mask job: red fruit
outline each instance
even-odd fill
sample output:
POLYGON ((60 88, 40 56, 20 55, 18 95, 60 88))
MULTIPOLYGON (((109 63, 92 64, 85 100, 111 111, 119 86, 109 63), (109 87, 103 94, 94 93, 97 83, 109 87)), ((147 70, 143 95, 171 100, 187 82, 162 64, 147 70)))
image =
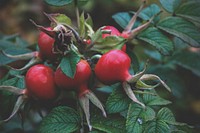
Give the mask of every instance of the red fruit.
POLYGON ((106 26, 102 29, 105 30, 110 30, 111 31, 110 34, 102 34, 102 38, 104 38, 108 36, 112 36, 117 35, 115 36, 120 36, 122 34, 118 31, 119 30, 112 26, 106 26))
POLYGON ((87 61, 83 60, 80 60, 76 67, 76 72, 74 78, 71 78, 67 76, 62 72, 61 68, 58 68, 55 73, 55 81, 58 87, 60 87, 66 89, 78 89, 79 101, 81 103, 80 105, 82 108, 85 114, 86 120, 89 127, 90 132, 92 128, 92 127, 90 123, 89 103, 89 100, 95 105, 102 111, 104 116, 106 116, 106 113, 101 103, 97 97, 89 90, 88 85, 88 81, 91 75, 91 70, 90 66, 87 61))
MULTIPOLYGON (((56 58, 56 54, 54 53, 53 52, 53 47, 55 40, 45 33, 44 32, 40 32, 38 40, 38 44, 41 54, 44 59, 53 60, 57 59, 56 58)), ((45 29, 51 30, 53 28, 49 27, 45 29)))
POLYGON ((56 97, 56 87, 54 79, 54 74, 53 70, 50 67, 40 64, 33 66, 27 71, 25 78, 26 85, 29 96, 30 95, 35 98, 47 100, 52 99, 56 97))
POLYGON ((117 82, 121 82, 129 80, 132 76, 130 75, 128 70, 129 70, 131 64, 131 60, 129 56, 124 52, 120 50, 112 50, 106 53, 100 58, 95 67, 95 73, 98 79, 102 82, 106 84, 112 84, 117 82))
MULTIPOLYGON (((102 29, 105 30, 110 30, 111 31, 110 34, 102 34, 102 38, 106 38, 108 36, 121 36, 121 33, 118 31, 119 30, 112 26, 106 26, 102 29)), ((121 50, 125 52, 126 52, 126 44, 124 44, 121 50)), ((123 37, 123 36, 122 35, 122 37, 123 37)))
POLYGON ((66 89, 80 89, 78 90, 82 92, 78 93, 81 95, 86 92, 88 91, 88 89, 87 84, 89 79, 91 75, 91 69, 88 63, 84 60, 80 60, 76 67, 76 71, 75 75, 73 79, 67 76, 62 72, 61 68, 58 68, 55 73, 55 81, 58 87, 66 89))

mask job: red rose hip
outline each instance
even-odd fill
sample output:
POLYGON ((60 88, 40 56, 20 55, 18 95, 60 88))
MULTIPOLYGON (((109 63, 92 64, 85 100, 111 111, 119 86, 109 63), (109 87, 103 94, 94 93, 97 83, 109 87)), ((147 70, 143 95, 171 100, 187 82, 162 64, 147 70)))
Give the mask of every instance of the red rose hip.
MULTIPOLYGON (((57 54, 53 53, 53 47, 55 40, 51 37, 45 33, 44 32, 40 32, 38 40, 38 44, 39 48, 41 54, 44 59, 53 60, 57 59, 56 58, 56 55, 57 54)), ((51 30, 51 27, 46 28, 49 30, 51 30)))
POLYGON ((121 82, 129 80, 132 76, 130 75, 128 70, 129 70, 131 64, 131 60, 129 56, 124 52, 120 50, 112 50, 106 53, 100 58, 95 67, 95 73, 98 79, 102 82, 106 84, 111 84, 122 81, 121 82))
POLYGON ((54 80, 54 74, 53 70, 50 67, 40 64, 33 66, 27 71, 25 78, 26 85, 29 96, 30 95, 35 98, 47 100, 55 98, 57 93, 56 92, 56 86, 54 80))

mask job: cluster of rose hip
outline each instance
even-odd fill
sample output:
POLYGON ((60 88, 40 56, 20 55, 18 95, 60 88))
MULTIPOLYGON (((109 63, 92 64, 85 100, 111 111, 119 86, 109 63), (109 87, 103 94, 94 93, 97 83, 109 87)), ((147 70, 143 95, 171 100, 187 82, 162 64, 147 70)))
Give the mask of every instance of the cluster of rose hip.
MULTIPOLYGON (((131 59, 126 53, 126 44, 124 44, 121 50, 117 49, 111 49, 107 52, 100 56, 96 64, 94 64, 92 68, 91 65, 83 55, 79 55, 81 59, 77 62, 76 67, 75 73, 73 78, 68 76, 64 73, 59 65, 62 57, 67 55, 71 48, 69 44, 70 44, 73 37, 76 42, 81 45, 93 45, 90 39, 81 39, 75 30, 68 26, 60 24, 55 26, 54 28, 50 27, 46 28, 35 24, 40 31, 41 31, 38 38, 38 43, 39 51, 34 52, 22 55, 14 56, 4 53, 7 56, 11 58, 22 59, 28 59, 32 58, 29 63, 20 70, 27 70, 25 77, 25 82, 26 88, 22 90, 12 86, 0 86, 0 89, 9 91, 19 95, 18 101, 17 101, 14 109, 10 117, 2 122, 8 121, 17 111, 24 103, 27 99, 32 98, 32 99, 48 101, 49 100, 54 100, 59 96, 58 90, 73 91, 77 92, 77 96, 80 104, 85 114, 87 123, 91 130, 89 107, 89 100, 102 111, 104 116, 106 116, 106 113, 100 101, 89 88, 88 85, 93 72, 95 76, 100 82, 104 84, 109 85, 119 82, 121 82, 126 93, 133 101, 143 106, 146 106, 137 100, 131 88, 131 84, 135 83, 140 79, 146 79, 150 78, 159 80, 168 88, 157 76, 153 75, 145 75, 143 70, 137 74, 133 75, 129 74, 129 70, 131 63, 131 59), (44 62, 50 62, 53 68, 44 64, 44 62)), ((130 22, 127 26, 125 30, 121 33, 113 26, 105 26, 101 29, 109 32, 101 34, 103 39, 109 36, 120 36, 128 40, 134 37, 137 32, 145 28, 149 25, 153 18, 148 22, 133 30, 132 29, 139 11, 133 16, 130 22)))
MULTIPOLYGON (((17 56, 13 56, 3 53, 7 56, 11 58, 15 58, 22 59, 21 57, 25 58, 33 57, 32 60, 35 60, 31 64, 32 66, 27 65, 20 70, 28 69, 26 73, 25 78, 26 89, 22 90, 12 86, 1 86, 1 89, 7 90, 19 95, 19 101, 17 106, 20 107, 24 101, 28 98, 32 98, 38 100, 55 100, 58 96, 58 88, 63 89, 69 91, 74 91, 78 93, 78 97, 81 105, 86 114, 88 125, 90 125, 89 118, 89 114, 87 113, 89 109, 89 99, 98 107, 102 110, 104 116, 107 116, 101 103, 88 87, 89 80, 92 74, 92 70, 87 60, 83 58, 77 63, 74 78, 69 77, 65 74, 64 74, 59 65, 57 67, 55 71, 49 66, 43 64, 42 62, 46 60, 51 63, 51 61, 55 65, 59 64, 57 62, 60 54, 54 51, 55 39, 50 36, 44 32, 41 31, 38 38, 38 44, 39 50, 28 54, 17 56)), ((128 72, 130 65, 131 61, 127 54, 123 51, 126 51, 126 45, 123 45, 122 50, 112 50, 102 56, 99 60, 94 69, 96 77, 101 81, 106 84, 110 84, 122 81, 128 80, 131 76, 128 72)), ((108 36, 118 36, 122 34, 113 26, 106 26, 101 30, 110 30, 110 33, 102 34, 102 38, 106 38, 108 36)), ((55 31, 50 27, 45 28, 45 30, 53 32, 55 31)), ((7 118, 9 119, 4 120, 6 123, 11 117, 7 118)), ((88 40, 86 45, 90 45, 88 40)))

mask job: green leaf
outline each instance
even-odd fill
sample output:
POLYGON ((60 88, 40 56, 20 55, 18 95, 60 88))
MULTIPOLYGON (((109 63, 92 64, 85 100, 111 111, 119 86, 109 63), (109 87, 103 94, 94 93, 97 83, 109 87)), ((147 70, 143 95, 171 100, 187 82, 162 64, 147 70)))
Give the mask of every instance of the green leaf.
MULTIPOLYGON (((179 99, 180 98, 184 98, 184 94, 187 92, 185 92, 186 88, 186 85, 184 80, 183 79, 178 72, 169 66, 163 65, 155 65, 151 67, 149 73, 153 73, 157 75, 162 79, 165 81, 166 81, 167 85, 171 88, 172 92, 172 93, 175 97, 179 99)), ((174 57, 172 56, 169 60, 173 61, 174 57)), ((176 63, 176 61, 173 62, 176 63)))
POLYGON ((126 41, 123 37, 115 36, 107 36, 107 37, 103 39, 103 38, 97 40, 94 45, 91 49, 91 50, 96 51, 101 53, 105 53, 113 49, 121 49, 123 45, 124 45, 126 41))
POLYGON ((88 133, 106 133, 98 130, 97 130, 91 129, 93 130, 88 133))
POLYGON ((131 59, 131 67, 134 71, 134 73, 140 72, 139 71, 139 66, 140 68, 139 61, 139 60, 137 56, 132 50, 127 48, 126 52, 129 56, 131 59))
MULTIPOLYGON (((26 48, 16 47, 14 46, 16 45, 10 45, 10 47, 4 50, 5 52, 9 54, 14 55, 22 54, 31 52, 32 51, 26 48)), ((8 57, 7 57, 0 52, 0 66, 10 63, 15 61, 17 60, 12 59, 8 57)))
POLYGON ((86 17, 85 22, 89 25, 91 26, 89 27, 93 27, 93 22, 92 18, 88 13, 87 15, 87 19, 86 17))
POLYGON ((159 62, 162 62, 163 58, 161 57, 164 57, 160 54, 161 53, 155 50, 145 49, 144 48, 144 53, 151 59, 153 59, 159 62))
POLYGON ((157 28, 153 27, 149 27, 149 28, 139 34, 138 37, 139 39, 144 41, 150 44, 155 47, 158 51, 164 55, 171 55, 174 49, 174 47, 172 41, 169 39, 158 30, 157 28))
POLYGON ((16 84, 16 87, 23 89, 26 87, 25 82, 25 81, 24 77, 18 77, 18 80, 16 84))
POLYGON ((125 119, 119 116, 118 117, 114 116, 112 116, 110 115, 109 117, 105 118, 99 115, 95 114, 96 115, 92 115, 91 122, 92 125, 94 129, 99 129, 97 130, 103 131, 107 133, 123 133, 127 132, 125 130, 125 119))
POLYGON ((106 109, 108 113, 116 113, 121 112, 127 109, 129 105, 131 102, 131 101, 125 94, 120 84, 120 88, 114 90, 108 98, 106 104, 106 109))
POLYGON ((3 82, 3 83, 1 84, 6 86, 7 85, 11 86, 15 86, 16 82, 17 84, 18 78, 16 77, 9 79, 3 82))
MULTIPOLYGON (((139 14, 139 17, 142 18, 142 19, 148 21, 146 20, 150 20, 150 18, 154 16, 160 12, 161 11, 160 7, 156 4, 152 4, 142 10, 139 14)), ((155 17, 157 18, 153 19, 157 21, 159 18, 160 17, 155 17)))
POLYGON ((180 38, 186 42, 190 45, 194 47, 200 47, 200 31, 196 28, 194 24, 181 18, 177 17, 168 17, 164 19, 158 23, 157 27, 171 34, 180 38))
POLYGON ((79 33, 82 38, 85 38, 86 31, 85 22, 84 12, 83 12, 80 17, 80 22, 79 33))
POLYGON ((151 120, 155 118, 155 113, 153 109, 147 106, 146 107, 145 109, 140 106, 140 105, 133 103, 134 104, 130 104, 128 111, 127 117, 126 126, 127 133, 134 133, 132 132, 142 133, 144 127, 143 127, 145 122, 151 120))
MULTIPOLYGON (((118 25, 120 25, 124 30, 125 28, 128 24, 132 17, 134 13, 132 12, 121 12, 114 14, 112 17, 118 25)), ((142 22, 137 21, 136 22, 133 27, 133 28, 139 26, 139 24, 142 22)))
POLYGON ((79 33, 82 38, 88 38, 89 35, 91 37, 94 33, 94 31, 92 27, 93 27, 93 22, 91 17, 88 13, 86 19, 85 16, 84 12, 83 12, 80 17, 80 22, 79 33))
POLYGON ((80 57, 76 52, 72 51, 70 51, 66 56, 62 58, 60 65, 61 70, 62 70, 65 75, 71 78, 74 78, 76 71, 76 66, 79 61, 80 61, 80 57))
POLYGON ((174 37, 173 39, 173 43, 174 41, 176 51, 180 51, 189 47, 188 44, 179 38, 178 37, 174 37))
POLYGON ((105 93, 111 93, 116 89, 120 89, 121 88, 121 84, 119 83, 115 83, 115 84, 101 87, 99 88, 97 88, 97 90, 105 93))
MULTIPOLYGON (((143 96, 143 100, 145 104, 146 105, 151 106, 155 106, 156 105, 157 106, 170 104, 171 102, 160 97, 158 95, 144 94, 143 96)), ((156 94, 155 90, 153 93, 154 94, 156 94)), ((145 91, 148 92, 153 92, 151 91, 145 91)))
POLYGON ((60 106, 55 108, 42 120, 42 124, 41 122, 38 132, 41 133, 55 133, 53 132, 60 133, 70 133, 75 131, 79 129, 81 124, 80 116, 79 115, 74 109, 64 106, 60 106))
POLYGON ((82 6, 86 4, 89 0, 77 0, 78 2, 78 6, 82 6))
MULTIPOLYGON (((124 30, 125 28, 128 24, 132 17, 135 13, 136 12, 131 11, 133 12, 120 12, 113 15, 112 17, 118 25, 119 24, 124 30)), ((152 17, 157 14, 161 11, 159 6, 155 4, 152 4, 142 10, 139 14, 138 17, 142 19, 143 20, 147 21, 148 20, 152 17)), ((133 27, 131 28, 135 28, 137 27, 141 24, 141 20, 139 19, 137 19, 133 27)), ((159 18, 160 17, 155 17, 157 18, 153 19, 157 21, 159 18)))
POLYGON ((10 48, 12 48, 14 45, 15 44, 11 42, 6 40, 0 40, 0 50, 4 50, 10 48))
POLYGON ((50 5, 55 6, 63 6, 69 4, 73 2, 73 0, 46 0, 44 1, 50 5))
POLYGON ((0 39, 9 41, 13 41, 18 37, 20 36, 17 34, 6 35, 0 34, 0 39))
POLYGON ((172 13, 176 10, 179 5, 181 4, 182 0, 159 0, 164 9, 169 12, 172 13))
POLYGON ((16 37, 16 44, 20 46, 21 47, 28 47, 29 45, 29 43, 25 40, 20 37, 16 37))
POLYGON ((8 79, 1 83, 3 84, 0 85, 5 85, 14 86, 18 88, 24 89, 25 87, 24 77, 13 77, 15 78, 8 79))
POLYGON ((200 60, 200 55, 199 53, 191 52, 187 50, 186 50, 179 52, 172 57, 172 61, 176 64, 191 71, 194 74, 198 76, 200 76, 200 65, 199 58, 200 60))
POLYGON ((160 109, 158 113, 157 114, 157 119, 158 119, 170 124, 174 124, 176 121, 172 112, 170 112, 172 111, 165 107, 161 109, 160 109))
POLYGON ((199 9, 200 5, 200 2, 198 1, 189 1, 183 4, 176 10, 175 14, 178 16, 180 16, 189 20, 190 21, 192 21, 200 23, 200 7, 199 9))
POLYGON ((72 24, 72 22, 70 18, 64 14, 58 14, 60 13, 56 14, 51 14, 52 17, 59 23, 61 23, 66 24, 71 26, 72 24))
POLYGON ((146 124, 145 131, 143 132, 148 133, 170 133, 170 129, 168 125, 163 121, 155 119, 152 121, 150 121, 146 124))

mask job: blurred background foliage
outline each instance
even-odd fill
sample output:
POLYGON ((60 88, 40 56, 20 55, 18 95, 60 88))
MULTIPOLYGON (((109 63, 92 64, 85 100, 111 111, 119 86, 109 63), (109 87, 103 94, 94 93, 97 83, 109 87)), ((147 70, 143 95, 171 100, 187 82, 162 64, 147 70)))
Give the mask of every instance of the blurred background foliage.
MULTIPOLYGON (((150 47, 144 44, 135 46, 134 50, 140 61, 148 59, 146 58, 151 58, 151 63, 148 71, 157 74, 162 78, 167 80, 167 84, 172 88, 173 92, 174 93, 170 94, 164 91, 159 91, 159 88, 157 89, 162 96, 167 99, 171 100, 173 104, 169 105, 170 108, 176 117, 177 121, 184 122, 194 126, 200 129, 200 76, 199 74, 200 66, 196 65, 195 67, 196 62, 200 62, 200 56, 189 58, 187 55, 187 51, 200 54, 200 49, 186 46, 182 41, 177 38, 176 37, 174 41, 175 45, 175 50, 180 50, 182 47, 187 49, 186 51, 182 51, 182 56, 180 58, 174 59, 174 54, 179 51, 174 52, 173 56, 164 57, 150 47), (198 70, 194 72, 192 67, 188 69, 188 66, 193 66, 198 70), (176 63, 177 60, 181 60, 176 64, 179 64, 175 66, 170 64, 176 63), (184 66, 185 61, 186 62, 191 65, 184 66)), ((43 12, 50 13, 63 13, 70 17, 74 22, 76 19, 73 3, 67 6, 60 7, 56 7, 50 6, 41 0, 0 0, 0 36, 18 34, 26 41, 31 45, 32 45, 37 43, 38 31, 36 28, 29 20, 30 19, 34 20, 37 23, 44 26, 49 26, 50 23, 43 13, 43 12)), ((141 3, 141 0, 89 0, 88 4, 80 5, 80 10, 90 14, 93 20, 94 24, 94 29, 97 29, 102 26, 107 25, 112 25, 122 31, 122 28, 112 19, 112 15, 116 13, 121 12, 136 11, 139 7, 141 3)), ((4 128, 10 130, 9 127, 15 128, 19 128, 19 131, 15 130, 15 133, 22 132, 18 123, 19 118, 16 118, 16 121, 9 122, 4 128)), ((24 66, 24 62, 11 63, 16 67, 24 66)), ((154 3, 160 4, 158 0, 148 0, 147 5, 154 3)), ((6 72, 1 66, 0 68, 0 79, 6 72)), ((163 18, 169 15, 168 13, 163 10, 162 16, 163 18)), ((34 128, 33 124, 28 124, 27 127, 34 128)), ((37 115, 34 119, 41 119, 37 115)), ((0 102, 2 98, 4 97, 0 97, 0 102)), ((1 133, 1 127, 0 130, 1 133)))

